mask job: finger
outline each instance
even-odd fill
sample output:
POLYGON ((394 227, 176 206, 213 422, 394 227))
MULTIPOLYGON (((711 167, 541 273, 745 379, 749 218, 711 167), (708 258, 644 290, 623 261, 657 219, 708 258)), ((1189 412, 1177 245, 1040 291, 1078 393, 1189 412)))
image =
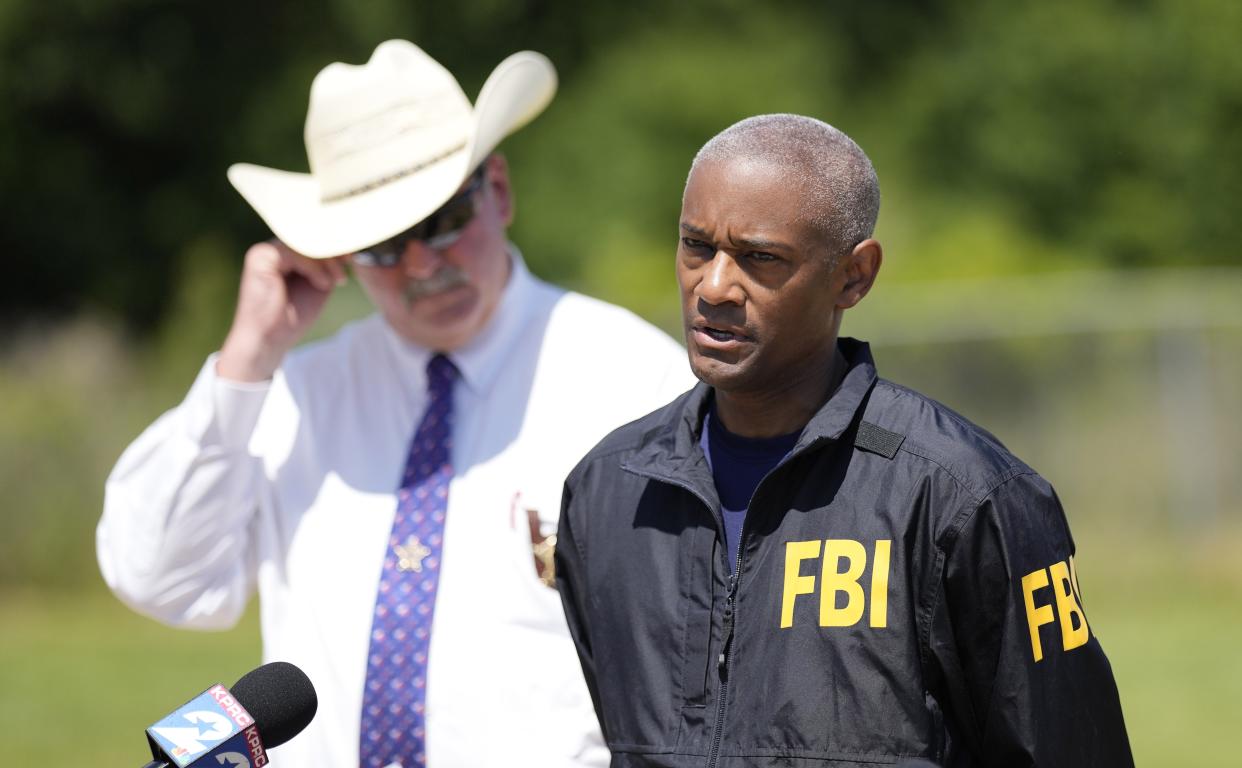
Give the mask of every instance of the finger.
POLYGON ((282 271, 282 256, 278 241, 271 240, 253 244, 248 249, 245 255, 245 262, 246 266, 253 269, 282 271))
POLYGON ((272 244, 279 250, 282 270, 286 274, 295 273, 303 277, 315 288, 320 291, 329 292, 337 285, 337 277, 326 262, 331 260, 311 258, 297 252, 278 240, 272 240, 272 244))
POLYGON ((336 286, 342 286, 346 284, 347 280, 347 272, 345 264, 347 257, 341 256, 323 260, 324 265, 328 270, 332 277, 336 286))

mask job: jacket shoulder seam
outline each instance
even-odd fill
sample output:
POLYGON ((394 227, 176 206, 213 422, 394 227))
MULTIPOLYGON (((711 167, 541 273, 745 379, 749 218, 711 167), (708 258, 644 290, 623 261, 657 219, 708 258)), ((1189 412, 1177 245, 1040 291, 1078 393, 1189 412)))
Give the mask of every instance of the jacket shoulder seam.
POLYGON ((1003 471, 990 475, 987 483, 981 486, 970 482, 959 473, 949 466, 924 446, 907 436, 898 449, 898 452, 905 452, 919 457, 940 468, 964 491, 969 495, 976 507, 995 492, 997 488, 1019 475, 1036 474, 1035 470, 1020 463, 1008 465, 1003 471))

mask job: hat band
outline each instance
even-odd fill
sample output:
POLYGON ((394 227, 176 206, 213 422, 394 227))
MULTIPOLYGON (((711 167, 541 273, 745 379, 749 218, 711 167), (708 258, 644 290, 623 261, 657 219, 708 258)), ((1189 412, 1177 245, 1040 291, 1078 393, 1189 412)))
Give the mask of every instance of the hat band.
POLYGON ((362 185, 339 192, 321 195, 321 202, 325 204, 336 202, 368 192, 418 172, 463 150, 467 147, 468 142, 463 141, 445 151, 407 168, 385 175, 362 185))

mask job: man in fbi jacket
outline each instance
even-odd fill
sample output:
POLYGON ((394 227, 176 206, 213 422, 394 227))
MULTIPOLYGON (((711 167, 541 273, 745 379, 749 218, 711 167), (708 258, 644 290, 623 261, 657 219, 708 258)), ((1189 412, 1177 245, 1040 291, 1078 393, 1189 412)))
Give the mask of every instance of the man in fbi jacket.
POLYGON ((883 256, 872 234, 879 206, 878 180, 866 154, 847 136, 818 120, 785 114, 745 119, 709 141, 695 158, 684 194, 676 263, 689 357, 700 384, 662 409, 612 433, 581 461, 566 481, 556 556, 557 577, 573 635, 614 766, 862 766, 885 765, 1104 767, 1133 765, 1112 671, 1085 613, 1075 572, 1074 541, 1051 485, 989 434, 933 400, 879 378, 867 344, 838 336, 842 315, 868 294, 883 256))

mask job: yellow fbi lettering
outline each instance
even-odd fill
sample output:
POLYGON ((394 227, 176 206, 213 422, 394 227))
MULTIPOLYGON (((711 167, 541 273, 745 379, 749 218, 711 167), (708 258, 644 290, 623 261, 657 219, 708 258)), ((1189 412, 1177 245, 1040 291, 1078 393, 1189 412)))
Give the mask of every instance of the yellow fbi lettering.
POLYGON ((1089 629, 1081 604, 1081 597, 1072 555, 1067 560, 1057 562, 1046 568, 1041 568, 1022 577, 1021 582, 1034 659, 1037 663, 1043 659, 1043 649, 1040 636, 1040 627, 1059 619, 1063 650, 1068 651, 1086 644, 1089 638, 1089 629), (1047 602, 1047 597, 1037 597, 1037 592, 1052 587, 1052 599, 1056 606, 1055 617, 1052 603, 1047 602))
MULTIPOLYGON (((786 543, 781 620, 781 628, 792 627, 796 600, 799 595, 813 595, 816 591, 816 575, 801 575, 802 561, 822 559, 819 577, 819 625, 823 627, 844 627, 856 625, 862 619, 868 599, 861 581, 868 562, 868 552, 861 542, 847 539, 828 539, 786 543), (838 607, 838 596, 844 594, 844 605, 838 607)), ((891 540, 876 540, 874 544, 869 585, 869 625, 874 628, 887 627, 887 612, 891 540)))

